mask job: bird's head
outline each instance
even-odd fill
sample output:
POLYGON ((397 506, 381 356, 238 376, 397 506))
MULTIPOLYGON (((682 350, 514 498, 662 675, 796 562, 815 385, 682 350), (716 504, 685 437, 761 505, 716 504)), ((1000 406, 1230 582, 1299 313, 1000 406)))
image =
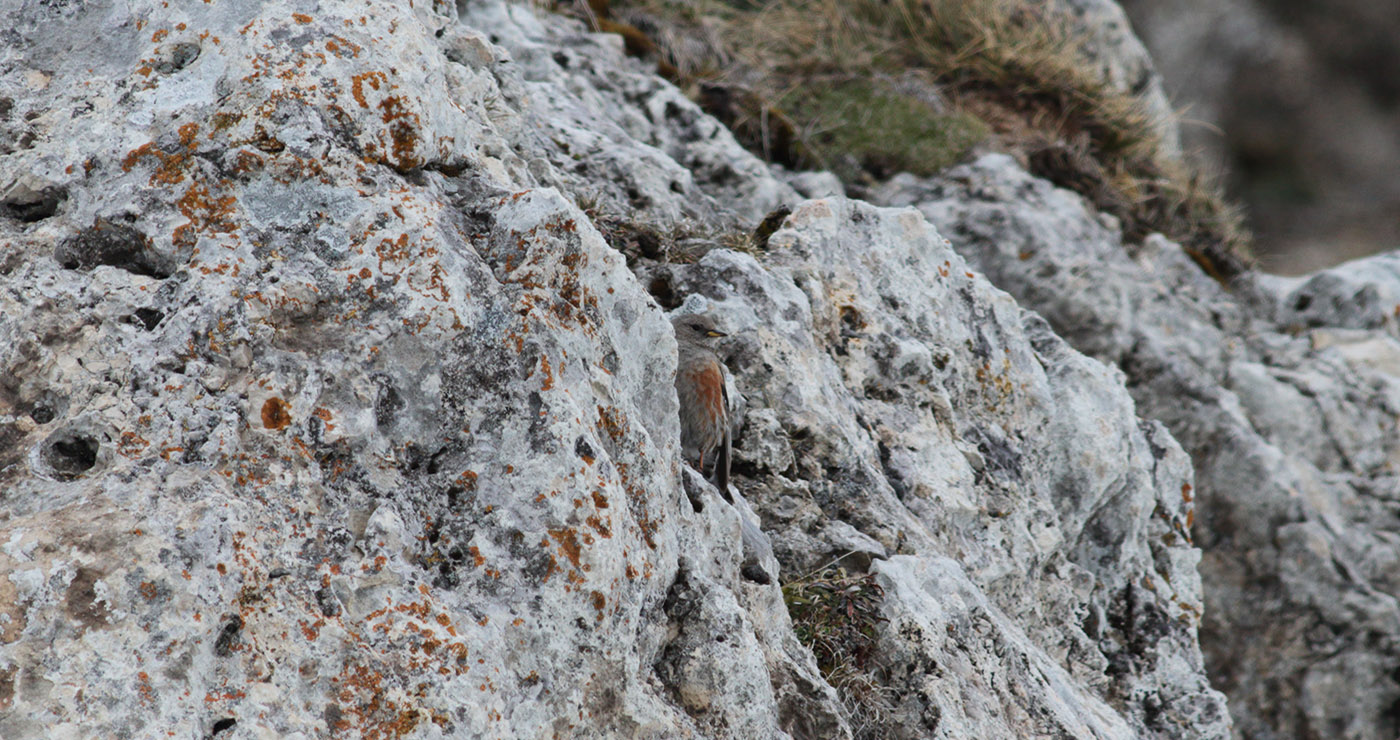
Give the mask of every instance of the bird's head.
POLYGON ((686 342, 702 346, 713 347, 718 339, 728 336, 718 329, 710 316, 702 314, 687 314, 673 318, 672 323, 678 342, 686 342))

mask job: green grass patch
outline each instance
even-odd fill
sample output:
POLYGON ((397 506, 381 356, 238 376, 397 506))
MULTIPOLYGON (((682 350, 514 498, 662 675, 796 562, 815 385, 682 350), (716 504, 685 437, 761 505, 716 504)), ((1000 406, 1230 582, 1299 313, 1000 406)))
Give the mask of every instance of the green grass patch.
POLYGON ((870 81, 856 80, 841 82, 819 82, 801 85, 778 101, 800 131, 815 166, 830 170, 849 181, 869 175, 881 179, 903 171, 930 176, 964 159, 972 147, 984 140, 991 131, 983 121, 965 112, 940 113, 916 98, 895 94, 870 81))

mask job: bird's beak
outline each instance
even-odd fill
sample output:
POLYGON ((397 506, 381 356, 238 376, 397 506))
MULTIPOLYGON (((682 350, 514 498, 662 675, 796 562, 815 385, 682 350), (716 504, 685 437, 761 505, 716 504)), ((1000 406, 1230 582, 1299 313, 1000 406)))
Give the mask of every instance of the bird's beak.
POLYGON ((706 336, 713 338, 723 337, 728 336, 727 334, 716 330, 709 330, 706 332, 706 336))

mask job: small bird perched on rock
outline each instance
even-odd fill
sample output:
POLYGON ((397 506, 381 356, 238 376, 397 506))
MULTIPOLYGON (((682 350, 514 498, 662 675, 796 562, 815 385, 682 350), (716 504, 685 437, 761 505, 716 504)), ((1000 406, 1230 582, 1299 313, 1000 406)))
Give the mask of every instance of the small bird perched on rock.
MULTIPOLYGON (((772 579, 763 566, 763 560, 772 558, 771 546, 759 527, 746 513, 753 514, 748 504, 729 490, 731 447, 731 421, 723 366, 715 347, 717 341, 726 336, 707 315, 690 314, 675 317, 672 321, 678 344, 678 363, 675 383, 680 409, 682 452, 688 463, 705 476, 707 460, 714 466, 710 478, 726 501, 736 508, 740 521, 744 558, 740 572, 744 578, 762 585, 771 585, 772 579)), ((700 505, 692 498, 696 511, 700 511, 700 505)))
POLYGON ((733 502, 728 489, 731 449, 729 406, 722 363, 714 348, 717 340, 725 336, 708 316, 696 314, 677 316, 672 321, 678 344, 678 363, 675 383, 680 409, 682 452, 687 461, 704 475, 708 463, 713 464, 713 473, 709 476, 727 502, 733 502))

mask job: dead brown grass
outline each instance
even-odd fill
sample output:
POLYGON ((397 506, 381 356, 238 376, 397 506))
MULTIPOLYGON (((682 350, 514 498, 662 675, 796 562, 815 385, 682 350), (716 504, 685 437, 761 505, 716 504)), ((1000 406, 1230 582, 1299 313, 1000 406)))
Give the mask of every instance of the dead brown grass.
POLYGON ((1210 180, 1163 153, 1157 126, 1138 99, 1112 90, 1095 78, 1068 29, 1022 0, 613 0, 572 0, 559 6, 592 19, 595 27, 622 33, 632 53, 657 59, 658 68, 734 130, 746 147, 787 166, 832 169, 853 185, 903 170, 929 175, 982 148, 1015 153, 1036 174, 1075 191, 1119 219, 1130 242, 1158 230, 1183 245, 1206 271, 1224 282, 1249 266, 1248 238, 1239 215, 1210 180))

